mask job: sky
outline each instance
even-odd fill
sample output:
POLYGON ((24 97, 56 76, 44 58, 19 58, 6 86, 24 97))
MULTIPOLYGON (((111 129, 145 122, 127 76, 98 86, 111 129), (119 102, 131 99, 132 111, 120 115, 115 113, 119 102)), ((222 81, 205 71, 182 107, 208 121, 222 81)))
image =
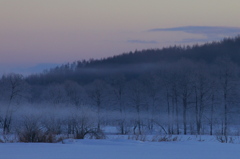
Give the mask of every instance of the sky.
POLYGON ((0 0, 0 73, 5 73, 13 71, 18 72, 24 72, 24 68, 35 68, 48 67, 63 63, 92 58, 97 59, 137 50, 166 47, 172 45, 184 45, 200 43, 219 40, 225 37, 233 37, 240 34, 239 8, 240 4, 239 0, 146 0, 44 0, 0 0))

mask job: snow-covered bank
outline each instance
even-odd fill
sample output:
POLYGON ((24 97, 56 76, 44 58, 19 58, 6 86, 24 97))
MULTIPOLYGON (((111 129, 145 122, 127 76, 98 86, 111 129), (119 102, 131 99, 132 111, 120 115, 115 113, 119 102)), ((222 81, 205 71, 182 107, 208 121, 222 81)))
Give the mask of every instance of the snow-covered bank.
POLYGON ((159 158, 166 159, 239 159, 240 153, 240 144, 223 144, 216 142, 201 142, 191 141, 169 142, 145 142, 129 140, 121 139, 116 139, 112 140, 108 139, 104 140, 90 140, 86 139, 84 140, 68 140, 63 143, 52 144, 40 143, 4 143, 0 144, 0 159, 161 159, 159 158))

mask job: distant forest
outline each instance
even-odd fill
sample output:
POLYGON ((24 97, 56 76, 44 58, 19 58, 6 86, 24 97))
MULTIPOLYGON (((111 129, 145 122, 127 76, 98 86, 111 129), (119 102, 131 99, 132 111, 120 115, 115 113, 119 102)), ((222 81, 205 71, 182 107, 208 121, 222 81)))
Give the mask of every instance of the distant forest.
POLYGON ((83 84, 91 82, 97 78, 103 79, 113 75, 119 74, 123 74, 127 77, 135 77, 145 72, 153 71, 158 70, 162 67, 169 65, 174 65, 184 60, 198 64, 203 63, 201 64, 211 65, 216 64, 217 61, 222 58, 228 58, 232 62, 238 65, 240 64, 240 36, 233 38, 226 38, 221 41, 208 43, 201 45, 196 44, 192 46, 174 46, 166 48, 158 49, 151 49, 145 50, 126 53, 119 55, 102 59, 94 60, 96 59, 84 60, 80 60, 72 63, 64 64, 61 66, 47 70, 40 74, 31 75, 26 79, 29 83, 33 84, 40 83, 38 84, 61 83, 67 80, 73 80, 79 83, 79 84, 83 84))
POLYGON ((156 133, 167 134, 200 134, 220 135, 224 136, 226 141, 228 135, 240 135, 240 36, 233 38, 226 38, 218 42, 207 43, 202 45, 184 46, 175 46, 159 49, 151 49, 126 53, 115 56, 97 60, 82 60, 66 64, 50 69, 38 74, 34 74, 24 77, 18 74, 7 74, 2 76, 0 80, 0 131, 2 127, 3 134, 16 133, 21 141, 33 142, 40 141, 39 134, 52 135, 65 134, 72 135, 76 138, 83 138, 88 134, 94 134, 97 139, 98 134, 103 134, 104 127, 109 126, 116 127, 120 134, 152 134, 156 133), (38 134, 31 138, 25 137, 34 132, 38 134), (33 126, 30 130, 29 125, 33 126))

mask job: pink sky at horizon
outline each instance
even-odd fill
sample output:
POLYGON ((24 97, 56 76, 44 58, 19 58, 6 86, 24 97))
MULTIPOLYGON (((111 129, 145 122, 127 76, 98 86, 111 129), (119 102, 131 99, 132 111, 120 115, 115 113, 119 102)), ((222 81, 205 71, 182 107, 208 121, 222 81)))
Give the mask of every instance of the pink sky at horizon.
POLYGON ((237 35, 234 33, 227 34, 228 29, 232 27, 240 27, 240 22, 238 19, 240 2, 237 0, 225 1, 227 0, 180 0, 151 0, 147 1, 141 0, 100 0, 43 0, 39 1, 35 0, 0 0, 0 65, 5 67, 32 66, 42 63, 62 63, 91 58, 101 58, 115 55, 131 51, 152 48, 159 48, 176 44, 189 44, 182 42, 187 39, 193 39, 194 44, 203 40, 215 40, 223 35, 216 35, 212 39, 203 32, 190 33, 186 30, 182 31, 171 31, 149 32, 148 30, 159 28, 172 28, 184 26, 220 26, 225 27, 226 33, 224 36, 230 36, 237 35))

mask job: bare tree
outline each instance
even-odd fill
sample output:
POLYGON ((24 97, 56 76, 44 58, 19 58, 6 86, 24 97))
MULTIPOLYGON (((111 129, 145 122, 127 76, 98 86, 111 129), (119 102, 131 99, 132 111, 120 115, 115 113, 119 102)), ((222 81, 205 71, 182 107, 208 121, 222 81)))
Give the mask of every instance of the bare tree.
POLYGON ((125 130, 126 116, 125 108, 126 100, 125 102, 126 90, 126 84, 124 75, 118 75, 120 76, 115 76, 110 79, 110 83, 112 87, 111 88, 113 89, 111 89, 113 93, 112 98, 113 96, 113 104, 117 106, 117 108, 116 108, 120 113, 120 119, 118 121, 120 128, 121 134, 126 134, 127 132, 127 130, 125 130))
POLYGON ((16 106, 15 108, 14 105, 18 105, 25 96, 26 98, 27 85, 23 78, 23 76, 19 74, 10 74, 2 76, 1 83, 3 89, 3 93, 2 96, 3 100, 6 105, 6 111, 4 116, 2 120, 3 126, 3 133, 5 133, 5 134, 10 132, 10 128, 12 121, 12 115, 15 110, 16 110, 16 106))
POLYGON ((134 109, 136 114, 136 118, 135 123, 136 123, 134 127, 134 134, 137 127, 138 130, 138 133, 141 134, 142 134, 142 127, 141 112, 143 107, 146 106, 145 96, 144 94, 145 90, 144 89, 144 85, 137 80, 133 80, 128 83, 128 92, 129 102, 130 106, 134 109))
POLYGON ((180 94, 179 89, 179 77, 180 77, 178 73, 175 69, 169 69, 167 70, 166 70, 163 82, 164 94, 166 98, 167 106, 168 125, 168 133, 170 134, 174 134, 174 124, 177 124, 175 125, 176 133, 178 134, 180 133, 179 118, 179 114, 180 110, 179 105, 179 98, 180 94))
POLYGON ((159 116, 159 112, 162 108, 161 107, 160 101, 161 97, 161 93, 162 89, 163 81, 160 77, 161 75, 161 73, 157 72, 151 72, 143 75, 140 80, 141 80, 144 86, 145 92, 146 107, 145 107, 147 118, 147 126, 150 131, 152 131, 154 127, 155 120, 157 120, 156 117, 159 116))
MULTIPOLYGON (((192 94, 193 89, 192 84, 192 77, 190 76, 192 73, 192 69, 187 66, 185 65, 187 64, 182 64, 180 69, 179 72, 180 72, 179 75, 179 95, 182 101, 182 110, 183 114, 182 115, 183 119, 183 123, 184 135, 188 134, 187 133, 187 111, 188 107, 190 100, 189 102, 190 97, 192 94)), ((183 60, 182 62, 184 62, 183 60)))
POLYGON ((195 115, 196 122, 197 134, 200 135, 201 133, 202 123, 204 112, 208 103, 209 103, 210 97, 209 99, 210 94, 211 86, 212 88, 211 82, 207 73, 207 69, 202 66, 198 66, 200 67, 196 68, 195 72, 193 75, 193 95, 194 93, 195 115))
POLYGON ((87 96, 85 91, 83 87, 78 84, 77 82, 71 81, 66 81, 64 82, 64 86, 66 94, 66 95, 68 99, 66 100, 70 101, 68 102, 78 107, 81 106, 85 105, 86 103, 86 98, 87 96))
POLYGON ((95 106, 96 106, 97 118, 98 120, 97 127, 99 131, 101 130, 102 116, 102 110, 104 106, 106 106, 107 97, 108 91, 108 87, 109 87, 104 81, 100 80, 95 80, 94 82, 89 85, 88 86, 86 90, 90 100, 90 103, 95 106))
POLYGON ((47 102, 55 106, 61 104, 66 104, 67 102, 67 96, 66 91, 63 84, 52 84, 48 86, 47 85, 44 91, 42 93, 43 102, 47 102))
POLYGON ((208 118, 209 122, 209 130, 210 130, 209 134, 212 135, 213 135, 213 128, 215 121, 216 112, 216 108, 215 108, 217 103, 222 103, 217 99, 218 97, 218 90, 217 79, 213 77, 212 77, 210 81, 211 81, 210 84, 211 85, 209 94, 210 100, 210 104, 209 102, 210 107, 209 114, 210 114, 208 118))
MULTIPOLYGON (((231 62, 229 58, 223 58, 218 60, 218 67, 219 69, 218 74, 220 85, 220 91, 222 92, 223 106, 223 115, 224 113, 222 135, 224 135, 226 137, 228 134, 229 117, 230 109, 231 105, 233 105, 235 101, 236 97, 235 95, 236 95, 235 89, 237 88, 237 83, 238 81, 237 76, 237 72, 238 68, 235 64, 231 62)), ((227 142, 227 137, 226 140, 227 142)))

